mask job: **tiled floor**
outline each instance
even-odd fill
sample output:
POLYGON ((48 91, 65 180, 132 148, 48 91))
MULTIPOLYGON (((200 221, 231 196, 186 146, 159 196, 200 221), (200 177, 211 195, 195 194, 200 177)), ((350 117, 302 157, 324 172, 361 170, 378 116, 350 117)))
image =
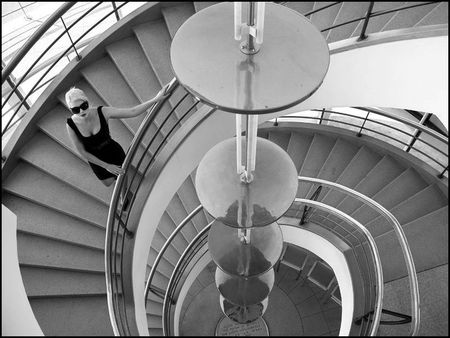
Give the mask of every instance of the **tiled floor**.
MULTIPOLYGON (((296 281, 297 272, 282 264, 276 275, 275 284, 269 297, 269 305, 263 317, 267 324, 270 336, 338 336, 341 318, 341 307, 330 299, 324 305, 320 300, 325 292, 307 280, 305 282, 302 277, 296 281)), ((209 335, 214 335, 216 326, 222 315, 219 304, 219 294, 214 282, 213 269, 207 267, 200 275, 192 291, 183 306, 181 325, 180 331, 181 335, 190 336, 196 335, 200 336, 209 335), (198 284, 205 286, 200 290, 198 284)))

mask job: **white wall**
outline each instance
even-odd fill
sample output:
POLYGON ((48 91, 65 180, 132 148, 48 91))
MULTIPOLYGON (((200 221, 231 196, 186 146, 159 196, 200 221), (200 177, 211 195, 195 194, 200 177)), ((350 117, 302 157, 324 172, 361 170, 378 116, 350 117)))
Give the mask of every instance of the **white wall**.
POLYGON ((8 209, 2 204, 2 336, 43 336, 43 332, 37 322, 28 300, 24 287, 19 267, 16 232, 17 222, 17 217, 8 209))
MULTIPOLYGON (((322 85, 313 96, 297 106, 280 113, 259 116, 259 123, 287 113, 323 107, 356 106, 369 106, 403 108, 435 113, 448 128, 448 67, 447 36, 392 42, 359 48, 331 55, 329 70, 322 85)), ((211 147, 235 134, 235 119, 233 114, 220 112, 216 112, 201 125, 174 154, 163 169, 143 209, 136 235, 133 262, 133 282, 135 295, 144 295, 144 284, 147 256, 154 233, 160 219, 170 200, 181 184, 211 147)), ((143 297, 139 296, 135 300, 136 318, 140 335, 148 335, 145 307, 143 297)))

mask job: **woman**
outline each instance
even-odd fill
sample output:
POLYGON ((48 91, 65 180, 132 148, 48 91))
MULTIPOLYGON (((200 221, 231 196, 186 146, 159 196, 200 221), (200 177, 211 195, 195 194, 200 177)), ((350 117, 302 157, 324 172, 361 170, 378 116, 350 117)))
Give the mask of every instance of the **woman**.
POLYGON ((67 131, 72 142, 80 154, 88 163, 96 176, 105 186, 109 186, 117 179, 117 175, 124 173, 124 169, 121 167, 126 155, 120 144, 113 140, 110 135, 108 124, 109 119, 118 119, 135 117, 145 112, 155 103, 163 99, 166 95, 167 85, 152 99, 130 108, 98 107, 89 107, 89 102, 84 92, 77 88, 73 87, 66 93, 65 97, 67 105, 72 112, 72 116, 67 119, 67 131))

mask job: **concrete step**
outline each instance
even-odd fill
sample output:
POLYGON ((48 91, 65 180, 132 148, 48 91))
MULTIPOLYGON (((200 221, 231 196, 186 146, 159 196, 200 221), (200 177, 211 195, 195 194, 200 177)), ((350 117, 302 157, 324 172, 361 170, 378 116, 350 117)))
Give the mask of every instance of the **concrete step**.
MULTIPOLYGON (((175 267, 172 263, 165 258, 165 254, 162 259, 159 261, 157 269, 159 272, 170 278, 171 275, 175 267)), ((153 265, 153 263, 155 260, 158 253, 154 248, 151 248, 150 251, 148 263, 149 264, 153 265)))
POLYGON ((75 189, 66 183, 55 178, 39 170, 24 162, 20 162, 3 187, 7 191, 15 195, 29 200, 41 205, 46 206, 90 223, 93 223, 100 227, 105 227, 107 219, 108 209, 106 205, 75 189))
POLYGON ((400 11, 395 13, 391 20, 382 28, 382 31, 387 31, 392 30, 412 27, 418 23, 423 18, 438 5, 438 3, 434 3, 428 5, 412 8, 400 11))
POLYGON ((162 316, 147 314, 147 318, 148 328, 151 329, 162 329, 162 316))
POLYGON ((18 253, 20 265, 68 270, 98 272, 104 272, 105 264, 103 251, 97 249, 82 247, 75 244, 66 243, 56 240, 19 232, 17 235, 18 243, 18 253))
MULTIPOLYGON (((397 178, 393 180, 371 198, 389 210, 402 201, 406 200, 427 186, 427 184, 414 169, 410 168, 401 173, 397 178)), ((363 205, 350 215, 363 224, 365 224, 376 217, 380 214, 372 208, 363 205)))
POLYGON ((147 314, 156 315, 157 315, 161 316, 162 314, 163 306, 162 301, 159 297, 158 299, 159 301, 152 300, 149 298, 153 297, 157 298, 156 296, 150 293, 146 304, 146 310, 147 314))
POLYGON ((206 2, 200 1, 202 2, 194 2, 194 7, 196 12, 197 12, 212 5, 218 4, 219 2, 206 2))
MULTIPOLYGON (((334 182, 342 173, 348 164, 356 154, 359 150, 359 146, 344 140, 342 138, 338 138, 321 169, 316 178, 318 178, 334 182)), ((317 185, 312 185, 306 196, 311 196, 317 185)), ((329 189, 324 186, 321 191, 321 195, 325 196, 329 189)))
POLYGON ((287 150, 290 138, 290 133, 288 132, 279 131, 275 130, 271 130, 270 132, 269 130, 269 140, 274 143, 281 147, 282 149, 286 151, 287 150))
POLYGON ((42 132, 37 132, 30 141, 28 146, 22 148, 20 155, 22 159, 43 171, 71 185, 107 205, 109 204, 113 190, 113 186, 107 187, 98 180, 96 176, 92 174, 92 170, 88 164, 59 144, 42 132))
MULTIPOLYGON (((448 204, 438 209, 403 225, 402 226, 408 241, 413 257, 416 270, 418 273, 448 263, 448 204)), ((407 275, 407 271, 401 248, 393 229, 381 235, 376 238, 376 242, 380 252, 384 274, 385 282, 397 279, 407 275)))
MULTIPOLYGON (((309 18, 312 23, 320 30, 322 30, 331 26, 338 14, 342 4, 338 4, 333 6, 312 14, 309 18)), ((324 7, 333 3, 331 2, 323 2, 314 2, 314 10, 324 7)), ((328 32, 323 32, 324 39, 328 36, 328 32)))
POLYGON ((8 193, 2 194, 2 203, 18 216, 17 223, 17 228, 19 232, 27 233, 52 239, 75 244, 100 250, 104 250, 105 234, 105 230, 89 223, 83 222, 76 218, 64 214, 8 193))
MULTIPOLYGON (((356 186, 377 163, 381 159, 381 155, 371 150, 367 147, 363 146, 358 151, 339 177, 336 182, 342 185, 352 188, 356 186)), ((336 206, 345 196, 344 194, 335 190, 331 190, 325 195, 321 195, 318 200, 332 206, 336 206)))
MULTIPOLYGON (((171 38, 165 22, 162 20, 158 20, 138 25, 132 28, 151 66, 161 85, 163 85, 169 82, 173 79, 174 75, 171 64, 170 57, 170 50, 171 38)), ((191 99, 185 99, 178 107, 175 112, 179 119, 188 111, 194 101, 191 99)), ((181 86, 170 96, 169 103, 174 107, 186 92, 181 86)))
MULTIPOLYGON (((160 220, 160 222, 157 229, 165 239, 169 238, 170 236, 176 228, 176 225, 171 218, 166 211, 166 212, 164 212, 160 220)), ((176 235, 172 242, 174 247, 177 251, 181 255, 183 251, 184 251, 188 244, 187 240, 183 237, 182 233, 176 235)))
MULTIPOLYGON (((396 206, 389 210, 402 226, 416 219, 434 211, 448 204, 448 201, 445 197, 440 189, 434 185, 430 185, 396 206)), ((383 217, 379 216, 365 225, 375 238, 380 235, 391 229, 387 222, 383 217)))
MULTIPOLYGON (((167 247, 165 254, 164 252, 164 257, 170 262, 174 265, 175 264, 177 263, 182 253, 181 248, 177 248, 177 246, 175 240, 174 240, 171 245, 167 247)), ((158 252, 159 252, 167 240, 159 231, 155 231, 154 238, 153 238, 151 247, 158 252)))
POLYGON ((195 9, 193 3, 189 2, 184 4, 168 7, 162 7, 161 11, 171 37, 173 39, 177 31, 182 24, 191 16, 195 13, 195 9))
MULTIPOLYGON (((194 184, 192 181, 191 176, 188 176, 178 190, 177 193, 179 197, 182 202, 184 207, 188 214, 189 214, 196 208, 200 205, 194 184)), ((207 225, 207 220, 205 215, 203 211, 200 211, 192 220, 192 222, 195 227, 197 233, 207 225)))
MULTIPOLYGON (((299 172, 300 176, 312 177, 316 177, 320 171, 328 157, 335 144, 337 140, 334 138, 328 137, 321 134, 315 134, 313 139, 311 143, 302 166, 299 172)), ((296 197, 304 198, 305 197, 311 197, 306 195, 311 188, 312 184, 308 183, 299 183, 296 197)))
POLYGON ((104 273, 96 273, 54 269, 29 266, 22 266, 20 270, 26 288, 27 296, 30 298, 46 297, 83 296, 106 295, 106 286, 104 273))
POLYGON ((303 15, 313 10, 314 4, 314 2, 305 2, 301 1, 303 2, 288 2, 284 5, 287 7, 293 10, 298 12, 303 15))
MULTIPOLYGON (((398 162, 386 155, 376 165, 361 182, 356 185, 354 189, 368 197, 371 197, 386 186, 404 171, 404 167, 398 162)), ((350 215, 351 213, 364 204, 355 198, 347 195, 337 206, 338 209, 350 215)), ((340 219, 338 222, 342 222, 340 219)))
POLYGON ((30 304, 42 330, 45 336, 112 336, 113 332, 110 322, 106 296, 101 296, 73 297, 49 298, 38 298, 30 300, 30 304))
MULTIPOLYGON (((166 211, 172 219, 174 224, 177 226, 186 218, 188 214, 185 209, 178 195, 179 194, 175 194, 166 209, 166 211)), ((197 235, 197 231, 191 221, 182 228, 181 232, 188 243, 197 235)))
MULTIPOLYGON (((368 9, 369 3, 367 2, 343 2, 335 19, 330 25, 337 25, 351 20, 360 17, 364 17, 368 9)), ((354 23, 347 24, 330 30, 327 38, 327 42, 330 43, 346 39, 350 37, 356 28, 359 22, 352 22, 354 23)))
MULTIPOLYGON (((135 36, 131 36, 111 44, 106 47, 106 51, 133 92, 139 100, 139 102, 144 102, 156 96, 162 87, 160 84, 135 36)), ((156 127, 160 127, 165 117, 171 109, 170 105, 164 104, 154 123, 156 127)), ((167 123, 164 124, 161 129, 163 136, 168 134, 171 127, 176 124, 177 118, 172 114, 169 118, 167 123)), ((141 121, 145 118, 145 113, 140 115, 141 121)))
POLYGON ((437 25, 440 24, 448 24, 448 2, 439 2, 433 9, 414 25, 417 26, 437 25))
MULTIPOLYGON (((375 32, 379 32, 392 18, 395 14, 395 12, 390 13, 371 18, 370 19, 366 29, 366 34, 374 33, 375 32)), ((372 12, 376 12, 385 11, 397 8, 403 6, 408 2, 375 2, 373 7, 372 12)), ((351 36, 352 37, 357 37, 360 35, 363 25, 363 21, 360 21, 351 36)))
POLYGON ((304 162, 307 153, 311 143, 313 139, 313 133, 302 133, 292 132, 291 135, 288 147, 287 148, 287 152, 290 156, 296 166, 298 172, 299 172, 304 162))

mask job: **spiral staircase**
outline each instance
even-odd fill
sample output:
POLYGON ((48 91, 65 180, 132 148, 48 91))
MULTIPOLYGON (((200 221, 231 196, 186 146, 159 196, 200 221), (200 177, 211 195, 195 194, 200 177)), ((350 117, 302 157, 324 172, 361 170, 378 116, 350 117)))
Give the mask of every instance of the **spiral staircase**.
MULTIPOLYGON (((85 50, 85 57, 78 63, 71 63, 65 71, 66 80, 58 88, 50 86, 43 95, 50 99, 38 103, 26 128, 20 130, 22 135, 3 168, 2 203, 18 216, 17 233, 20 268, 27 294, 35 315, 45 335, 113 335, 108 312, 104 272, 105 228, 113 187, 105 187, 97 181, 68 138, 64 120, 71 115, 65 107, 64 92, 73 85, 85 91, 93 106, 104 105, 120 107, 130 107, 154 96, 173 76, 169 55, 171 39, 183 22, 196 12, 214 3, 203 2, 164 3, 150 3, 135 11, 130 19, 121 21, 93 42, 93 47, 85 50)), ((433 292, 423 291, 424 321, 446 320, 441 313, 434 312, 432 302, 447 294, 441 287, 448 270, 448 208, 447 177, 440 181, 415 164, 411 155, 399 157, 394 147, 379 141, 357 138, 348 131, 333 127, 315 128, 287 122, 275 127, 268 123, 262 125, 258 134, 284 148, 295 162, 299 175, 316 177, 343 184, 369 196, 392 212, 400 222, 408 238, 419 275, 424 277, 423 286, 432 288, 433 292), (438 275, 434 282, 430 274, 438 275)), ((392 232, 381 217, 376 217, 371 209, 340 193, 324 190, 318 199, 344 211, 368 227, 376 239, 385 269, 384 279, 391 287, 391 302, 404 286, 405 270, 400 252, 393 244, 392 232)), ((195 191, 195 169, 176 192, 163 215, 153 238, 147 266, 149 271, 160 249, 177 225, 200 204, 195 191)), ((446 24, 448 20, 448 3, 443 2, 374 18, 366 33, 424 25, 446 24)), ((182 231, 182 235, 169 248, 154 277, 155 285, 164 289, 181 254, 190 242, 212 219, 206 212, 200 211, 182 231)), ((311 20, 319 29, 338 24, 351 18, 365 16, 367 3, 345 2, 324 11, 312 14, 311 20)), ((111 135, 127 150, 144 116, 131 119, 110 121, 111 135)), ((151 294, 147 307, 149 335, 162 335, 162 300, 151 294)), ((322 32, 329 43, 357 36, 361 27, 356 23, 322 32)), ((180 117, 184 107, 177 107, 176 113, 162 130, 156 131, 162 122, 158 119, 150 126, 161 142, 180 117)), ((286 6, 305 14, 327 3, 311 2, 286 3, 286 6)), ((329 214, 315 211, 309 221, 327 225, 329 214)), ((314 189, 309 184, 301 184, 297 196, 310 196, 314 189)), ((184 92, 179 87, 169 100, 168 110, 184 92)), ((396 7, 396 3, 375 3, 378 11, 396 7)), ((294 203, 286 215, 298 218, 300 210, 294 203)), ((145 139, 139 150, 144 152, 145 139)))

